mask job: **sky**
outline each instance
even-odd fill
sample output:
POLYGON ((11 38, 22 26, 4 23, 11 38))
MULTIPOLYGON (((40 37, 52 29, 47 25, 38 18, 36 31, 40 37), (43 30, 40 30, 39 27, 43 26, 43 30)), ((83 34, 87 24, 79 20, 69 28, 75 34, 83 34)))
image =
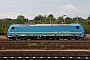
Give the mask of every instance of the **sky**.
POLYGON ((49 14, 53 14, 55 18, 58 18, 60 16, 67 15, 64 17, 71 17, 72 18, 77 16, 78 13, 78 16, 84 18, 85 19, 89 16, 90 12, 90 0, 0 0, 0 19, 5 18, 17 18, 18 15, 22 15, 26 17, 24 18, 33 19, 34 19, 35 16, 40 15, 47 15, 48 17, 49 14))

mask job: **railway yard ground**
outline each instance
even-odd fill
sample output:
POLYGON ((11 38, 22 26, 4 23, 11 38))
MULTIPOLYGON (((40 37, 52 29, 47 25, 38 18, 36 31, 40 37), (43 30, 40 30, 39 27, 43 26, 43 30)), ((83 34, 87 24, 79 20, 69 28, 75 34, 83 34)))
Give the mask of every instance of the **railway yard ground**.
POLYGON ((68 60, 66 59, 72 60, 76 60, 74 59, 79 60, 90 60, 90 34, 86 34, 86 38, 83 40, 28 40, 30 41, 24 40, 20 40, 22 41, 18 40, 20 41, 12 40, 13 41, 6 39, 8 38, 4 35, 0 35, 0 60, 11 59, 18 59, 16 58, 21 59, 25 60, 24 59, 30 60, 30 59, 32 60, 38 58, 39 60, 44 58, 48 60, 49 57, 49 59, 53 58, 59 60, 57 59, 66 60, 64 59, 68 60))

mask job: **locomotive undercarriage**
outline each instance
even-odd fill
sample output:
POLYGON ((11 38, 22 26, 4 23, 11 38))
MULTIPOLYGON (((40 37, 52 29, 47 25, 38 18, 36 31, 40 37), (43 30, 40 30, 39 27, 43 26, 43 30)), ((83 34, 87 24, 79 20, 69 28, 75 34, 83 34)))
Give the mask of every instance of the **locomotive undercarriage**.
POLYGON ((11 40, 82 40, 83 38, 84 37, 72 36, 17 36, 15 37, 7 37, 11 40))

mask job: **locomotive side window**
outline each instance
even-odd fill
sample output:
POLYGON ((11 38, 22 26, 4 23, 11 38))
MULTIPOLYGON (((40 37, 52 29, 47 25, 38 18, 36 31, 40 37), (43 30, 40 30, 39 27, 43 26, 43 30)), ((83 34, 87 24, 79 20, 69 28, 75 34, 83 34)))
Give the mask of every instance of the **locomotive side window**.
POLYGON ((76 26, 76 29, 79 29, 79 26, 76 26))
POLYGON ((12 27, 12 31, 14 28, 15 27, 12 27))

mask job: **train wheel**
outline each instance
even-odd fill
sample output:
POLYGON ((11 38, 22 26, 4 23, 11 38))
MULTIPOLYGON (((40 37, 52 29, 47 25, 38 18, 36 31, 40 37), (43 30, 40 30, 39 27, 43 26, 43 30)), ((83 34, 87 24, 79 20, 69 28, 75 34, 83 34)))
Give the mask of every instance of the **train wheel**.
POLYGON ((57 40, 59 40, 59 37, 57 37, 57 40))
POLYGON ((43 37, 40 39, 45 40, 46 40, 46 37, 43 37))
POLYGON ((32 39, 30 38, 26 39, 29 41, 32 39))
POLYGON ((19 41, 20 39, 19 40, 16 36, 15 40, 19 41))
POLYGON ((72 37, 68 37, 68 40, 72 40, 72 37))
POLYGON ((62 38, 58 37, 59 40, 62 40, 60 39, 62 38))
POLYGON ((57 40, 57 37, 54 37, 54 40, 57 40))
POLYGON ((72 40, 75 40, 75 37, 72 37, 72 40))
POLYGON ((11 41, 14 39, 7 39, 11 41))
POLYGON ((79 40, 79 37, 75 37, 75 40, 79 40))
POLYGON ((27 37, 28 42, 30 39, 31 41, 30 37, 27 37))
POLYGON ((46 40, 49 40, 49 37, 46 37, 46 40))
POLYGON ((79 38, 79 40, 83 40, 83 38, 79 38))
POLYGON ((64 36, 63 39, 64 41, 64 36))
POLYGON ((61 37, 60 40, 63 40, 63 37, 61 37))

